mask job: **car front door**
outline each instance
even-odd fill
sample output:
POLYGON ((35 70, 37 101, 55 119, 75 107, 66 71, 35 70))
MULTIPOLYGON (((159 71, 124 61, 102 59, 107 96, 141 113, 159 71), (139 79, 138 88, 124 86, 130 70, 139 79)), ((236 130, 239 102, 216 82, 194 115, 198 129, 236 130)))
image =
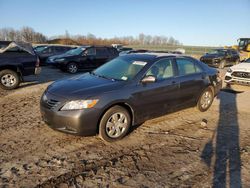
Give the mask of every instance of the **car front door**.
POLYGON ((96 59, 96 49, 95 47, 91 47, 87 49, 79 56, 80 60, 79 59, 80 63, 80 68, 90 70, 96 68, 97 64, 96 59))
POLYGON ((137 86, 133 98, 136 105, 136 117, 138 117, 139 121, 142 121, 165 114, 166 112, 171 110, 173 106, 175 106, 176 99, 178 98, 179 88, 179 83, 175 80, 174 61, 171 59, 161 59, 152 66, 147 72, 144 77, 152 75, 157 79, 154 83, 150 83, 144 84, 140 82, 137 86))
POLYGON ((176 63, 178 72, 178 76, 177 76, 179 83, 180 81, 180 86, 178 104, 176 105, 180 106, 188 104, 196 101, 200 94, 205 88, 205 79, 207 79, 205 74, 201 67, 195 62, 195 60, 188 58, 183 58, 179 57, 181 58, 176 58, 176 63))

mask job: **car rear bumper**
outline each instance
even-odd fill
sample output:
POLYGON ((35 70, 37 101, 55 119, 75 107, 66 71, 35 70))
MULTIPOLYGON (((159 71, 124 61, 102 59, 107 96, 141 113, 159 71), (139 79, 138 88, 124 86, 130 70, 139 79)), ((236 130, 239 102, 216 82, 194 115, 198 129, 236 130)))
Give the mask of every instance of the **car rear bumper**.
POLYGON ((220 62, 208 61, 201 61, 204 63, 208 65, 209 66, 213 67, 217 67, 218 68, 220 64, 220 62))

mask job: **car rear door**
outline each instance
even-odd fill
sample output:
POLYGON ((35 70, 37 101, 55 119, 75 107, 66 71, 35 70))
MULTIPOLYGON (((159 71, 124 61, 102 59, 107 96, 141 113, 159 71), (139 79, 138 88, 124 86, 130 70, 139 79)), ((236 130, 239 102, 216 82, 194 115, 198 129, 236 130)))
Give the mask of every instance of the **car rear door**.
POLYGON ((195 60, 185 57, 178 57, 175 59, 178 72, 178 74, 177 78, 180 84, 180 86, 178 102, 177 106, 180 106, 191 103, 196 101, 202 91, 205 89, 206 85, 205 83, 206 75, 205 73, 195 60))
POLYGON ((108 61, 109 59, 109 53, 106 47, 100 47, 96 48, 96 57, 97 67, 98 67, 102 65, 108 61))
POLYGON ((136 90, 133 95, 134 103, 136 106, 136 115, 141 121, 164 114, 168 111, 171 111, 172 107, 176 106, 176 101, 178 98, 179 88, 179 84, 175 77, 174 64, 173 59, 166 58, 168 59, 162 59, 155 63, 147 72, 144 76, 152 75, 156 77, 156 82, 152 83, 145 84, 139 83, 136 88, 136 90))

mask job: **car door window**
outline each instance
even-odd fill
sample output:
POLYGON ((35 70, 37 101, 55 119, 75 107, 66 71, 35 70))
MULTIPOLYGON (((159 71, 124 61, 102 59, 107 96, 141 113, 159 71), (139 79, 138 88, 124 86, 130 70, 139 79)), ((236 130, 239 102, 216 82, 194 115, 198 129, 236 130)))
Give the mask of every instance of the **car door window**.
POLYGON ((95 56, 96 54, 96 49, 94 48, 89 48, 86 50, 86 54, 89 56, 95 56))
POLYGON ((158 61, 147 71, 146 76, 152 75, 156 77, 158 81, 159 80, 163 80, 174 76, 173 63, 172 59, 163 59, 158 61))
POLYGON ((97 47, 96 52, 97 57, 102 58, 107 58, 108 56, 108 52, 106 48, 98 48, 97 47))
POLYGON ((63 52, 63 49, 65 48, 61 47, 55 47, 55 52, 58 53, 63 52))
POLYGON ((177 57, 176 61, 179 74, 179 76, 187 75, 197 73, 202 71, 203 70, 192 61, 188 59, 183 58, 179 58, 179 60, 177 57))
POLYGON ((53 48, 52 47, 49 47, 45 48, 42 52, 43 54, 52 53, 53 52, 53 48))

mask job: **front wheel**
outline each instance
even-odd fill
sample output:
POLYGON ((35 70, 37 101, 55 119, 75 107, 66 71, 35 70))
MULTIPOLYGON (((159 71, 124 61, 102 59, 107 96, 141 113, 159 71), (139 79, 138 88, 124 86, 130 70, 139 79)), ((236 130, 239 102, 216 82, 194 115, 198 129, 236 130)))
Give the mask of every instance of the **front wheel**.
POLYGON ((213 88, 209 87, 208 88, 204 90, 200 96, 199 101, 198 99, 197 106, 198 110, 202 112, 207 111, 212 104, 214 98, 214 94, 212 89, 213 88))
POLYGON ((76 63, 72 62, 73 63, 69 63, 67 66, 67 72, 71 73, 72 74, 76 73, 78 70, 78 65, 76 63))
POLYGON ((129 112, 124 108, 120 106, 115 106, 107 110, 107 111, 103 116, 100 122, 99 129, 99 135, 104 141, 111 142, 122 139, 127 133, 129 130, 131 123, 131 118, 129 112))
POLYGON ((14 89, 18 87, 20 83, 20 78, 18 74, 14 71, 7 69, 8 70, 4 70, 0 71, 0 86, 2 89, 9 90, 14 89))

